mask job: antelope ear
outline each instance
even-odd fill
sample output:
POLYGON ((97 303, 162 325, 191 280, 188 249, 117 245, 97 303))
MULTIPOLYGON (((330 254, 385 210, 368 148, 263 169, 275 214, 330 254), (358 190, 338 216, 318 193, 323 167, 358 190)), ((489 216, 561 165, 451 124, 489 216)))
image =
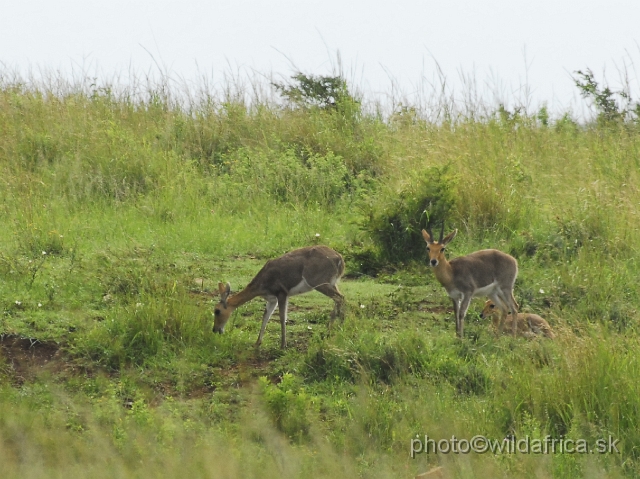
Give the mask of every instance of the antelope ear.
POLYGON ((229 282, 225 284, 221 282, 220 281, 218 285, 219 291, 219 293, 221 297, 226 299, 229 295, 231 291, 231 286, 229 282))
POLYGON ((458 230, 456 228, 455 230, 444 238, 441 243, 443 245, 447 245, 448 243, 454 239, 457 234, 458 230))
POLYGON ((431 243, 432 241, 432 240, 428 232, 424 229, 422 229, 422 235, 426 243, 431 243))
POLYGON ((227 299, 229 295, 231 290, 231 286, 230 283, 226 283, 226 285, 220 282, 218 285, 219 289, 220 297, 220 301, 223 305, 226 310, 227 307, 227 299))

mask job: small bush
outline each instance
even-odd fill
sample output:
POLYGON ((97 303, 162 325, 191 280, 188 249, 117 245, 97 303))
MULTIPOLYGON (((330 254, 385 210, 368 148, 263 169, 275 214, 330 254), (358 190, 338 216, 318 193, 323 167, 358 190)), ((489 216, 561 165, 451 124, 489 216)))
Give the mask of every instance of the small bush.
POLYGON ((394 263, 399 263, 424 257, 424 240, 420 231, 430 225, 439 225, 448 220, 456 205, 455 178, 449 171, 449 166, 439 167, 434 166, 409 174, 409 180, 399 190, 389 189, 378 194, 375 201, 370 202, 364 206, 364 218, 362 228, 369 234, 379 249, 379 253, 384 260, 394 263))
POLYGON ((360 109, 360 102, 349 91, 347 83, 345 79, 339 76, 323 76, 307 75, 300 72, 292 76, 293 82, 287 85, 275 82, 273 85, 280 93, 284 97, 293 105, 305 108, 310 108, 314 107, 326 110, 335 110, 343 114, 348 113, 352 114, 360 109))
POLYGON ((611 90, 608 85, 601 86, 595 79, 593 72, 589 68, 585 71, 579 70, 575 72, 578 78, 574 78, 574 82, 580 91, 581 96, 590 100, 593 104, 597 112, 597 123, 601 126, 610 125, 617 122, 622 122, 635 116, 640 109, 640 102, 634 103, 629 92, 624 90, 616 91, 611 90), (619 104, 616 97, 624 104, 624 106, 619 104))

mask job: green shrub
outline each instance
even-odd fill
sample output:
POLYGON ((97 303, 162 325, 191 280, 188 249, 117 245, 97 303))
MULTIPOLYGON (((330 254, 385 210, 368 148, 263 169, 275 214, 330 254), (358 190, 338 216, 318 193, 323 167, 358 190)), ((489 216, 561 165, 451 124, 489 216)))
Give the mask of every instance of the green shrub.
POLYGON ((370 235, 378 249, 381 257, 392 263, 399 263, 424 257, 425 251, 421 230, 431 225, 441 225, 450 220, 456 206, 456 196, 455 192, 456 178, 450 172, 450 166, 438 167, 434 166, 421 170, 408 172, 406 182, 399 188, 383 188, 374 199, 363 205, 364 219, 362 225, 363 230, 370 235))
POLYGON ((345 79, 340 76, 324 76, 308 75, 298 72, 290 78, 294 81, 287 85, 282 83, 274 82, 273 85, 291 104, 299 107, 310 108, 314 107, 327 110, 336 110, 342 114, 351 113, 360 109, 360 102, 349 92, 348 85, 345 79))

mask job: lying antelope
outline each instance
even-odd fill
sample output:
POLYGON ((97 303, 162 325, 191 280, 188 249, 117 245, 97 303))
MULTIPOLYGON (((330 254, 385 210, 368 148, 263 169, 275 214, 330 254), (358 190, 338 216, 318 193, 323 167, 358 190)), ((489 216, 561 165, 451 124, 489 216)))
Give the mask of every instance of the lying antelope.
MULTIPOLYGON (((457 233, 457 229, 443 239, 444 227, 442 227, 439 241, 433 241, 431 233, 422 230, 423 237, 427 244, 427 249, 429 256, 429 262, 434 271, 436 278, 446 290, 453 303, 456 319, 456 327, 457 335, 462 339, 464 321, 471 299, 477 296, 485 296, 490 298, 500 310, 501 316, 498 330, 501 335, 506 317, 510 310, 517 314, 518 306, 513 295, 513 290, 518 271, 517 262, 512 256, 494 249, 489 249, 477 251, 470 254, 447 261, 444 253, 446 245, 453 240, 457 233)), ((517 335, 517 322, 512 323, 513 336, 517 335)))
POLYGON ((230 296, 231 285, 219 283, 221 301, 215 306, 213 332, 222 333, 231 314, 236 308, 258 296, 263 297, 267 302, 256 346, 260 346, 268 322, 276 307, 279 307, 281 330, 281 348, 286 348, 286 329, 288 297, 316 290, 334 300, 335 306, 331 314, 331 324, 337 315, 342 316, 342 306, 344 298, 336 286, 344 271, 344 260, 340 254, 328 247, 319 245, 297 249, 275 259, 268 261, 258 273, 242 291, 230 296))
MULTIPOLYGON (((517 313, 517 320, 518 334, 529 339, 541 335, 550 339, 556 337, 547 321, 535 314, 527 313, 517 313)), ((491 300, 487 300, 480 316, 482 318, 493 317, 494 328, 496 327, 496 323, 499 318, 499 312, 494 304, 491 300)), ((509 315, 505 322, 507 328, 513 321, 513 315, 509 315)))

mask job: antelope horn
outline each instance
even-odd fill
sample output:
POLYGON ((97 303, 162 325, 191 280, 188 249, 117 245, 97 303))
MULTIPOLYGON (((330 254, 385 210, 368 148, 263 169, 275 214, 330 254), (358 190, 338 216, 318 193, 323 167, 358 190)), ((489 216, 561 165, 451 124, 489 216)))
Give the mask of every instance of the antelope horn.
POLYGON ((432 232, 430 223, 429 221, 425 228, 430 237, 432 242, 433 242, 434 239, 433 232, 432 232))
POLYGON ((444 231, 444 222, 443 220, 442 225, 440 235, 438 242, 439 243, 441 243, 443 239, 444 231))

